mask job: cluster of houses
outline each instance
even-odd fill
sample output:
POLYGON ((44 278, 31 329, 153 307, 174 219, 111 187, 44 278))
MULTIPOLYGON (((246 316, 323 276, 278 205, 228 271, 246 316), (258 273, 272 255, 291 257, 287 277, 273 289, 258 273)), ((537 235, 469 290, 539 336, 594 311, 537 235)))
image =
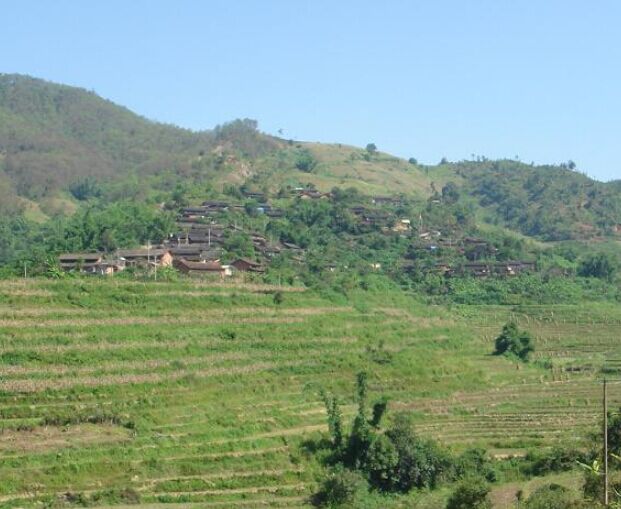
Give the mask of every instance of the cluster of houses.
MULTIPOLYGON (((173 267, 183 273, 192 276, 212 275, 222 278, 228 277, 237 272, 263 273, 275 256, 286 254, 289 260, 302 263, 305 255, 304 250, 295 244, 267 238, 264 234, 244 230, 235 224, 218 224, 228 212, 238 212, 275 218, 284 217, 284 211, 267 203, 264 193, 243 191, 244 197, 251 201, 243 205, 221 200, 205 200, 201 205, 181 208, 177 221, 177 228, 161 245, 138 249, 120 249, 111 254, 97 253, 65 253, 58 258, 62 270, 101 275, 110 275, 130 267, 154 268, 173 267), (227 252, 227 240, 237 234, 243 234, 252 244, 257 259, 238 258, 227 264, 221 263, 227 252)), ((410 271, 420 265, 414 262, 424 252, 434 252, 439 255, 435 260, 465 258, 465 263, 437 263, 429 270, 447 276, 469 275, 475 277, 500 276, 512 276, 537 270, 534 262, 520 260, 501 262, 488 262, 495 258, 498 250, 487 240, 460 236, 458 232, 448 233, 423 227, 422 216, 418 225, 413 226, 410 219, 401 217, 383 207, 403 204, 402 197, 376 196, 369 199, 375 207, 353 206, 348 209, 362 224, 371 226, 386 234, 395 234, 412 239, 412 257, 401 264, 401 270, 410 271)), ((332 193, 324 193, 312 188, 300 187, 288 190, 291 197, 304 200, 332 199, 332 193)), ((381 270, 381 264, 370 261, 372 270, 381 270)), ((336 271, 336 264, 327 264, 327 270, 336 271)))
POLYGON ((218 224, 214 219, 207 215, 198 215, 194 212, 184 208, 177 222, 177 232, 173 233, 163 244, 170 249, 173 256, 184 257, 190 261, 211 261, 222 258, 224 244, 227 237, 236 233, 247 235, 257 255, 262 261, 262 265, 268 265, 271 259, 280 254, 288 253, 293 260, 303 262, 304 250, 295 244, 267 238, 265 235, 255 232, 248 232, 236 225, 226 225, 218 224))
POLYGON ((69 272, 78 272, 95 275, 109 276, 131 267, 136 268, 152 269, 172 267, 190 276, 214 276, 222 278, 232 276, 235 271, 244 272, 262 272, 266 269, 258 262, 240 257, 227 265, 223 265, 218 258, 210 260, 181 251, 175 251, 167 247, 150 247, 130 250, 120 249, 112 254, 98 252, 92 253, 66 253, 59 256, 59 263, 62 270, 69 272))
MULTIPOLYGON (((225 212, 233 211, 246 212, 246 205, 231 203, 224 201, 211 200, 203 202, 201 206, 186 207, 181 210, 181 218, 186 222, 195 222, 207 218, 213 218, 225 212)), ((284 217, 284 210, 274 207, 267 203, 260 202, 255 205, 257 214, 264 214, 269 217, 284 217)), ((252 195, 254 193, 247 193, 252 195)))
POLYGON ((491 276, 514 276, 525 273, 530 273, 536 271, 536 262, 517 260, 516 261, 494 262, 470 262, 454 266, 448 264, 442 263, 436 265, 436 271, 447 276, 458 275, 462 276, 466 275, 479 278, 491 276))
MULTIPOLYGON (((419 234, 418 243, 412 252, 440 252, 451 255, 466 258, 466 262, 451 263, 445 262, 437 262, 430 271, 449 277, 454 276, 470 276, 480 278, 491 276, 501 276, 508 277, 526 273, 531 273, 537 271, 536 262, 524 260, 492 261, 496 256, 499 250, 487 240, 470 237, 458 238, 445 237, 438 231, 428 231, 419 234)), ((411 261, 406 261, 403 266, 404 271, 413 271, 417 264, 411 261)))
MULTIPOLYGON (((270 240, 261 234, 246 231, 235 225, 223 225, 216 222, 221 213, 238 209, 245 211, 245 207, 222 201, 205 201, 201 206, 182 208, 177 219, 177 231, 171 234, 161 245, 136 249, 120 249, 113 253, 66 253, 59 256, 60 269, 96 275, 111 275, 131 267, 149 268, 154 269, 172 267, 187 275, 194 276, 214 275, 223 278, 231 276, 236 272, 264 273, 271 260, 274 256, 287 252, 292 260, 303 262, 304 250, 293 243, 270 240), (237 258, 229 264, 222 264, 225 253, 224 245, 227 237, 237 233, 247 235, 250 240, 259 261, 246 258, 237 258)), ((272 217, 280 217, 284 212, 265 203, 257 203, 257 212, 272 217)), ((255 199, 263 197, 257 193, 246 193, 247 197, 255 199)))

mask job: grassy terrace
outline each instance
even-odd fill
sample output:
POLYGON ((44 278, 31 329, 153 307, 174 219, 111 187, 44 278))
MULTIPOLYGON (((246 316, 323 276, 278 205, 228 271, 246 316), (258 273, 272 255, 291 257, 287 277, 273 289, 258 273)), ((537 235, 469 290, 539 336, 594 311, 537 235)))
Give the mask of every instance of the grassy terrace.
MULTIPOLYGON (((232 286, 195 283, 143 283, 115 280, 29 281, 0 281, 0 507, 35 507, 39 501, 61 500, 80 503, 81 497, 98 497, 102 506, 124 506, 138 492, 144 508, 227 507, 303 507, 322 471, 300 444, 325 431, 325 414, 317 390, 322 386, 342 397, 346 418, 354 413, 353 388, 356 371, 368 371, 372 396, 389 395, 391 412, 406 410, 414 414, 419 432, 459 449, 480 444, 499 456, 567 440, 580 441, 597 426, 601 387, 597 382, 603 367, 614 376, 621 367, 621 310, 613 305, 508 307, 428 307, 403 294, 361 293, 340 301, 293 289, 286 291, 282 305, 273 304, 272 288, 258 285, 232 286), (536 336, 536 362, 519 366, 510 360, 490 356, 494 337, 510 317, 536 336)), ((434 501, 412 494, 414 507, 434 507, 434 501)), ((611 386, 611 404, 621 404, 621 386, 611 386)))

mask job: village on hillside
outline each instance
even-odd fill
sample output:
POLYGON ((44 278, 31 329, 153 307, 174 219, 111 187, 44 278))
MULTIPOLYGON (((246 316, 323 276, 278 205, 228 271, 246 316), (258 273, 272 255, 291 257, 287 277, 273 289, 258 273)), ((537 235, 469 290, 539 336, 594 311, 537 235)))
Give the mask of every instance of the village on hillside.
MULTIPOLYGON (((203 201, 200 205, 181 207, 178 212, 175 231, 164 238, 134 249, 118 249, 113 252, 81 252, 60 254, 58 261, 62 271, 104 276, 110 276, 128 269, 146 269, 157 273, 157 269, 172 268, 190 277, 213 277, 223 279, 238 273, 264 274, 275 258, 286 255, 288 262, 300 264, 305 263, 306 249, 294 243, 279 239, 239 223, 230 217, 264 217, 266 221, 286 219, 287 209, 272 205, 264 193, 243 190, 244 203, 224 199, 203 201), (225 247, 226 239, 239 234, 252 246, 253 256, 232 256, 225 247)), ((415 259, 441 253, 426 270, 446 277, 459 276, 485 277, 490 276, 510 276, 537 271, 536 263, 531 260, 494 260, 498 249, 488 240, 468 235, 454 226, 443 228, 424 224, 422 212, 416 220, 399 213, 405 198, 398 196, 375 196, 366 198, 366 203, 348 206, 347 210, 361 228, 388 236, 404 238, 410 243, 409 255, 403 258, 395 269, 407 274, 420 269, 420 264, 415 264, 415 259), (459 263, 455 262, 456 257, 463 260, 459 263)), ((333 192, 321 192, 309 186, 290 189, 288 198, 295 201, 334 201, 333 192)), ((384 268, 378 260, 368 260, 369 269, 381 272, 384 268)), ((338 264, 326 259, 323 269, 334 272, 338 264)), ((429 206, 442 207, 442 200, 436 197, 429 200, 429 206)))

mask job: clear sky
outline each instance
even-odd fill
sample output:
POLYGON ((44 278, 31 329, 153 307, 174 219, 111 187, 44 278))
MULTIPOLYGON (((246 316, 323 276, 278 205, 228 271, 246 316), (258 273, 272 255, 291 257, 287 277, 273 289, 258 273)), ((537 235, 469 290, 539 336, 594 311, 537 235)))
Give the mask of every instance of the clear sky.
POLYGON ((621 178, 621 3, 617 0, 408 0, 208 0, 127 0, 85 1, 1 0, 0 72, 17 72, 90 89, 149 118, 201 130, 242 116, 257 119, 262 130, 273 133, 282 128, 284 138, 365 145, 374 141, 380 150, 432 164, 445 156, 451 160, 470 158, 472 153, 489 157, 514 157, 539 163, 574 160, 582 171, 603 180, 621 178))

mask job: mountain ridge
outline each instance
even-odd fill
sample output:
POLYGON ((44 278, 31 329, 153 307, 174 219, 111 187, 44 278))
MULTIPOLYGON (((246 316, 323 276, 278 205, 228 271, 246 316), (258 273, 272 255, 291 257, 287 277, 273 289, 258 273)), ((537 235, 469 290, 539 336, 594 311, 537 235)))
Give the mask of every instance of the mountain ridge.
POLYGON ((0 74, 0 203, 5 214, 24 206, 41 210, 41 218, 70 213, 81 203, 71 193, 71 188, 87 180, 122 183, 132 177, 146 188, 165 193, 179 185, 196 189, 206 186, 221 191, 227 186, 244 186, 276 192, 286 186, 312 185, 324 191, 337 187, 355 187, 364 194, 373 195, 404 193, 421 201, 429 199, 450 183, 479 210, 478 217, 485 222, 502 226, 545 241, 613 235, 621 222, 621 181, 599 182, 564 165, 530 165, 514 160, 443 162, 436 166, 423 165, 377 151, 370 146, 368 150, 337 143, 328 144, 285 140, 259 132, 256 120, 238 120, 204 131, 195 131, 147 119, 90 91, 22 75, 0 74))

